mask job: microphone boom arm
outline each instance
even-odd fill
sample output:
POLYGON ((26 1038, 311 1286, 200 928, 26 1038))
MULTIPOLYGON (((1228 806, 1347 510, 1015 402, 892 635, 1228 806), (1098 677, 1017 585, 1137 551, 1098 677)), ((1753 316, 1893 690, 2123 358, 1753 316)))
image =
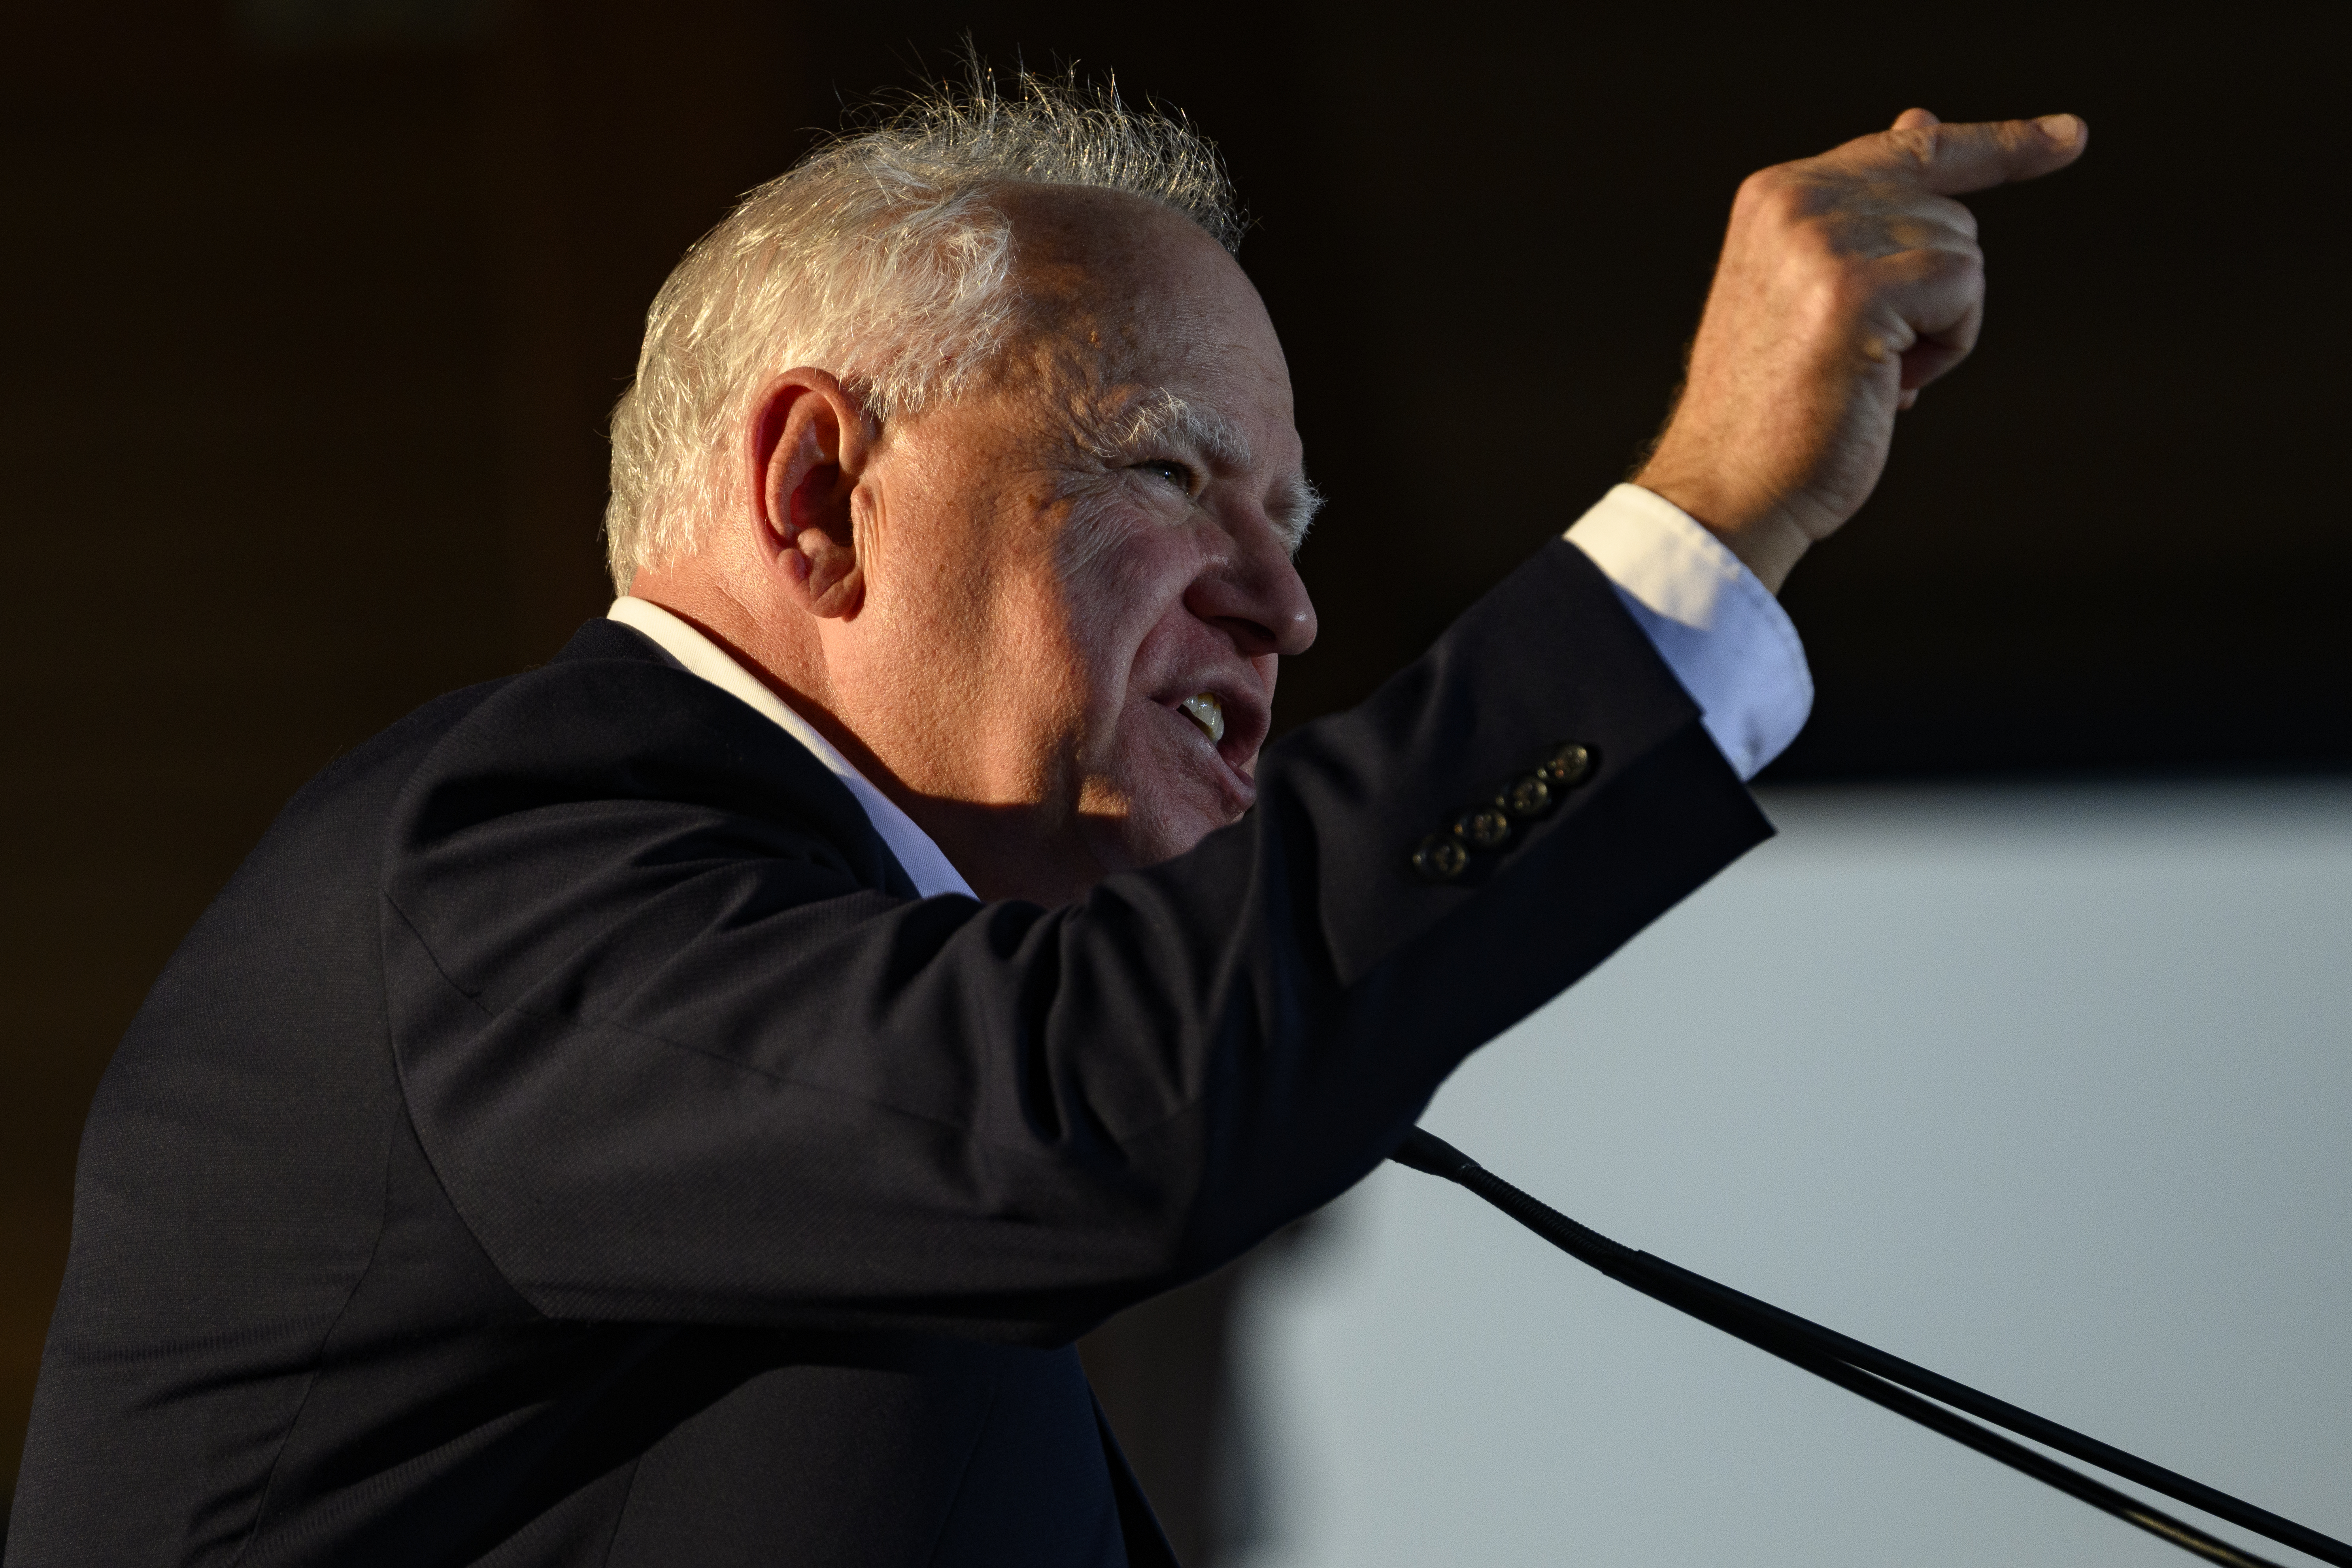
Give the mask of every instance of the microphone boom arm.
POLYGON ((1400 1164, 1459 1184, 1581 1262, 1644 1293, 2210 1561, 2237 1568, 2279 1567, 1980 1425, 1991 1423, 2342 1568, 2352 1568, 2352 1546, 2227 1494, 1594 1232, 1499 1178, 1442 1140, 1414 1127, 1390 1157, 1400 1164))

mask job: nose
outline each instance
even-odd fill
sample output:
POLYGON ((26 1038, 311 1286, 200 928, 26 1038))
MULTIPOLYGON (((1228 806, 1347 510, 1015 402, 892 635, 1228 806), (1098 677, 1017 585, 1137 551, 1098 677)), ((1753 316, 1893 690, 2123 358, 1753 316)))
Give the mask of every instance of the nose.
POLYGON ((1245 658, 1267 654, 1294 655, 1305 652, 1318 635, 1318 619, 1309 595, 1291 559, 1289 549, 1271 521, 1260 516, 1230 536, 1230 547, 1196 577, 1186 595, 1186 604, 1196 616, 1224 632, 1245 658))

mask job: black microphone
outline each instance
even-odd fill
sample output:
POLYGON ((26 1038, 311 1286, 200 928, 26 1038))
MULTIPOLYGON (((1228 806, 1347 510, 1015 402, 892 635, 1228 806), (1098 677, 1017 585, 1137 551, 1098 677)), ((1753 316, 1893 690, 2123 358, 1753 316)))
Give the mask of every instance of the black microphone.
POLYGON ((1991 1423, 2333 1564, 2352 1568, 2352 1546, 2188 1478, 1594 1232, 1504 1181, 1443 1141, 1414 1127, 1390 1157, 1400 1164, 1461 1184, 1559 1247, 1608 1276, 2206 1559, 2238 1568, 2279 1567, 1979 1424, 1991 1423))

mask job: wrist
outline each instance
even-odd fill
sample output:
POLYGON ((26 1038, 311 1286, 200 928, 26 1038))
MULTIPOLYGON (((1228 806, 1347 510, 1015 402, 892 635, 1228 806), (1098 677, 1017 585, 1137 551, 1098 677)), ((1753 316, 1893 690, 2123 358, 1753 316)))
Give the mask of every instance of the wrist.
POLYGON ((1777 596, 1791 570, 1811 544, 1813 536, 1782 508, 1745 505, 1714 486, 1690 476, 1663 471, 1654 460, 1634 475, 1631 482, 1650 490, 1675 506, 1717 538, 1766 588, 1777 596))

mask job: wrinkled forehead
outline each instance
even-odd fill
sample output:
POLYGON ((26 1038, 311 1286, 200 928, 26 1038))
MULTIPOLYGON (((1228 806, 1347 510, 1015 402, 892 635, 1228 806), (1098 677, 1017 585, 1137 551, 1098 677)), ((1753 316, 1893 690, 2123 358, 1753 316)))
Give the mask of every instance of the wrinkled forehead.
POLYGON ((1016 285, 1023 298, 1024 348, 1102 389, 1124 386, 1145 397, 1171 394, 1265 445, 1272 421, 1287 427, 1293 410, 1286 365, 1262 302, 1242 269, 1216 241, 1181 215, 1126 193, 1063 186, 1013 186, 994 194, 1013 226, 1016 285))

